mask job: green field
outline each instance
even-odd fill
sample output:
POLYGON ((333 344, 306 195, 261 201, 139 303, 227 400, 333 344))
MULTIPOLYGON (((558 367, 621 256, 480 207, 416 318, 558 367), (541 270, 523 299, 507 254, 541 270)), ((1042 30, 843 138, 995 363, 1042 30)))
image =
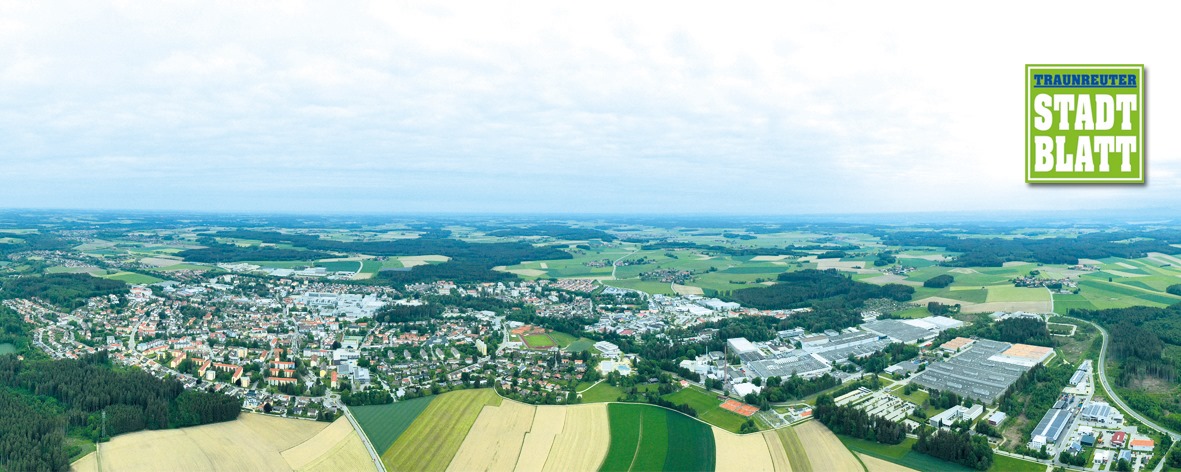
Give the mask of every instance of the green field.
MULTIPOLYGON (((941 460, 928 455, 912 451, 911 448, 917 439, 907 438, 899 445, 887 445, 850 437, 843 435, 838 435, 839 439, 849 450, 877 458, 917 470, 925 472, 969 472, 973 470, 957 464, 941 460)), ((1044 466, 1041 470, 1044 472, 1044 466)))
MULTIPOLYGON (((569 352, 581 352, 589 350, 594 350, 593 345, 595 341, 585 338, 579 338, 578 340, 570 344, 566 349, 569 352)), ((594 352, 597 353, 597 350, 594 352)))
POLYGON ((720 408, 722 401, 718 399, 717 395, 709 393, 698 387, 692 386, 664 396, 665 399, 677 404, 687 404, 697 412, 698 418, 720 428, 737 433, 747 418, 730 411, 720 408))
POLYGON ((0 355, 16 353, 16 346, 11 343, 0 343, 0 355))
POLYGON ((561 348, 565 349, 566 348, 580 339, 573 336, 562 332, 554 331, 549 333, 550 338, 561 348))
POLYGON ((588 390, 582 393, 582 403, 609 402, 618 401, 619 397, 623 394, 622 390, 605 382, 601 382, 588 390))
POLYGON ((362 266, 362 262, 358 261, 331 261, 323 262, 315 262, 316 267, 322 267, 331 272, 357 272, 362 266))
POLYGON ((712 430, 706 425, 682 414, 654 406, 641 404, 609 404, 608 409, 611 434, 610 446, 600 471, 630 471, 679 470, 712 471, 715 466, 715 448, 712 430))
POLYGON ((247 261, 246 264, 250 264, 257 265, 264 268, 289 269, 308 267, 313 266, 315 262, 309 261, 247 261))
POLYGON ((120 272, 115 274, 100 276, 103 278, 122 281, 131 284, 151 284, 161 282, 164 280, 148 275, 130 272, 120 272))
POLYGON ((383 268, 384 264, 383 262, 372 260, 363 260, 361 269, 359 273, 376 274, 383 268))
POLYGON ((986 302, 1009 302, 1032 301, 1042 301, 1047 300, 1050 296, 1049 290, 1042 288, 1037 288, 1017 287, 1010 285, 988 286, 986 302))
POLYGON ((489 405, 498 406, 502 399, 491 389, 452 391, 436 397, 380 457, 388 470, 412 470, 428 472, 435 471, 440 472, 445 471, 484 406, 489 405))
POLYGON ((530 348, 541 349, 548 348, 556 346, 555 342, 547 335, 541 334, 525 335, 523 340, 530 348))
POLYGON ((353 415, 373 445, 375 451, 387 451, 397 439, 427 407, 435 397, 429 396, 383 405, 374 405, 350 407, 353 415))
POLYGON ((792 472, 812 472, 813 468, 806 454, 806 451, 793 426, 775 430, 786 451, 791 466, 792 472))

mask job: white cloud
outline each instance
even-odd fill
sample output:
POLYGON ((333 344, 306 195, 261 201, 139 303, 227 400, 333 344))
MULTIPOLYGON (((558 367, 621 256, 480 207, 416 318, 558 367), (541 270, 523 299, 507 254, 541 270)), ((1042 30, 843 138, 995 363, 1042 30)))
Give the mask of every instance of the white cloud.
POLYGON ((1140 8, 1113 11, 1099 3, 1066 2, 961 11, 944 3, 915 4, 747 5, 726 8, 706 3, 446 3, 374 2, 351 9, 309 2, 0 3, 0 202, 14 207, 138 207, 195 209, 286 210, 612 211, 785 213, 1076 207, 1172 203, 1178 196, 1177 142, 1165 132, 1177 124, 1177 70, 1169 15, 1140 8), (1148 65, 1149 185, 1121 188, 1027 186, 1022 182, 1022 67, 1027 62, 1143 62, 1148 65), (1058 24, 1090 24, 1097 13, 1113 26, 1101 35, 1042 30, 1049 14, 1062 15, 1058 24))

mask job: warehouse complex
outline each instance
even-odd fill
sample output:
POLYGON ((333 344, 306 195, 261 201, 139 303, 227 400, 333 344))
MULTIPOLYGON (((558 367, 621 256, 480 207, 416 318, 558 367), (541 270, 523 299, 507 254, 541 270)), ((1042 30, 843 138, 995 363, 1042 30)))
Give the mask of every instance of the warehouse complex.
MULTIPOLYGON (((1045 361, 1052 353, 1053 349, 1021 344, 1013 344, 983 339, 979 339, 962 349, 960 353, 943 362, 930 363, 926 370, 915 377, 913 382, 926 388, 942 391, 952 392, 964 397, 987 403, 993 403, 1023 374, 1039 362, 1045 361)), ((956 345, 964 345, 961 341, 956 345)))

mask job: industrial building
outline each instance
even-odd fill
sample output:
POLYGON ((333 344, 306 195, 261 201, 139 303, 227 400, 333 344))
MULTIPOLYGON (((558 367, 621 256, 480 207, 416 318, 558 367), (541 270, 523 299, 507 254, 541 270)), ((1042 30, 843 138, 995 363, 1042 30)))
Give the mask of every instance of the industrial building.
POLYGON ((744 363, 744 367, 749 371, 752 377, 766 378, 774 376, 780 377, 785 379, 794 375, 806 378, 818 377, 832 370, 829 364, 818 359, 813 355, 798 352, 793 355, 744 363))
POLYGON ((934 338, 943 330, 960 327, 964 324, 957 320, 940 316, 934 316, 926 318, 901 320, 894 319, 871 321, 861 325, 862 329, 876 333, 889 338, 895 342, 913 344, 934 338))
POLYGON ((945 361, 930 363, 924 371, 915 376, 913 382, 929 389, 951 392, 986 403, 993 403, 1023 374, 1031 367, 1020 363, 1010 362, 1007 357, 998 355, 1011 349, 1011 344, 991 340, 979 339, 959 354, 945 361))
POLYGON ((929 418, 929 424, 934 427, 949 427, 958 421, 972 421, 983 414, 984 408, 982 404, 977 403, 971 407, 965 407, 961 405, 957 405, 929 418))
POLYGON ((1077 386, 1083 383, 1088 377, 1090 373, 1091 363, 1091 359, 1085 359, 1073 375, 1069 383, 1072 386, 1077 386))
POLYGON ((1031 433, 1031 440, 1029 447, 1036 450, 1044 446, 1056 445, 1061 440, 1066 428, 1072 418, 1071 411, 1067 408, 1051 408, 1031 433))
POLYGON ((1116 410, 1108 404, 1103 402, 1091 402, 1081 409, 1080 417, 1084 420, 1105 423, 1118 423, 1123 421, 1122 415, 1116 410))

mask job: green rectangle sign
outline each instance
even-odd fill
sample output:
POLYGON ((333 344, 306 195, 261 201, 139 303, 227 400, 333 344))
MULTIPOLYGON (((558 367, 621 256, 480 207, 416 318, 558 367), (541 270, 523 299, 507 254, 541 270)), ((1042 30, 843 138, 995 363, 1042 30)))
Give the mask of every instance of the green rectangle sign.
POLYGON ((1026 183, 1145 183, 1144 120, 1144 69, 1142 65, 1026 65, 1026 183))

